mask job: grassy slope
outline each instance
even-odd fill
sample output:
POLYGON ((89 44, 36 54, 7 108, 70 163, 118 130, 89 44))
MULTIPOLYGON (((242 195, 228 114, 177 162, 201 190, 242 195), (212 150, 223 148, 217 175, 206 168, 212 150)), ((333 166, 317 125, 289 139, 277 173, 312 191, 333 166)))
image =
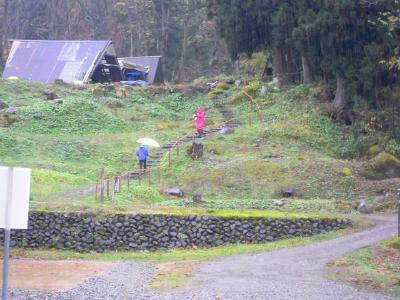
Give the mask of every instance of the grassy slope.
MULTIPOLYGON (((0 128, 0 161, 2 165, 13 165, 33 167, 32 203, 43 203, 62 202, 64 191, 83 186, 93 185, 103 166, 110 174, 136 168, 136 160, 134 156, 137 138, 144 136, 153 137, 164 143, 193 130, 191 116, 196 107, 202 104, 202 96, 189 99, 178 93, 170 93, 166 95, 159 95, 140 90, 131 89, 127 99, 117 99, 112 91, 107 93, 105 97, 95 98, 88 89, 52 86, 60 98, 64 99, 64 104, 58 105, 44 101, 42 93, 49 87, 40 84, 0 80, 0 100, 18 109, 19 121, 8 128, 0 128)), ((210 107, 210 116, 217 119, 219 111, 210 107)))
MULTIPOLYGON (((189 209, 196 208, 202 211, 213 211, 219 209, 270 209, 288 211, 319 212, 347 212, 351 210, 351 201, 362 195, 373 197, 377 194, 389 191, 399 180, 367 181, 360 174, 362 160, 354 159, 368 148, 371 142, 369 137, 351 135, 350 128, 333 124, 327 117, 323 117, 315 104, 316 87, 296 86, 280 92, 270 91, 264 96, 252 93, 262 109, 262 123, 258 120, 254 105, 243 99, 227 106, 243 124, 230 135, 213 135, 204 140, 205 155, 202 161, 193 161, 185 155, 185 145, 178 156, 176 150, 172 154, 172 166, 168 167, 167 159, 162 162, 161 185, 153 173, 152 187, 147 187, 147 180, 140 186, 134 181, 129 190, 124 187, 117 199, 117 203, 109 207, 127 211, 145 211, 164 210, 168 207, 184 206, 189 209), (168 199, 158 193, 157 187, 178 186, 188 195, 185 199, 168 199), (297 197, 278 207, 272 199, 281 198, 280 190, 294 187, 297 197), (191 196, 198 193, 204 195, 201 204, 192 202, 191 196), (344 167, 350 168, 354 176, 344 176, 341 172, 344 167)), ((140 89, 130 89, 128 99, 117 99, 113 91, 107 92, 105 97, 93 97, 89 88, 51 87, 66 102, 59 106, 43 101, 42 93, 47 87, 43 85, 16 81, 0 81, 0 99, 17 108, 20 121, 9 128, 0 128, 0 163, 8 165, 25 165, 33 168, 32 207, 58 209, 66 206, 65 192, 79 187, 93 185, 103 166, 109 174, 137 168, 133 153, 136 147, 135 140, 141 136, 151 136, 164 143, 192 131, 193 122, 190 117, 197 106, 205 104, 208 108, 207 118, 216 123, 221 122, 221 114, 216 106, 220 103, 227 103, 241 92, 228 86, 213 91, 211 99, 199 94, 189 97, 177 93, 144 91, 140 89)), ((97 206, 94 196, 76 199, 67 198, 68 206, 78 209, 97 206)))
MULTIPOLYGON (((166 168, 165 185, 175 185, 181 187, 190 195, 198 193, 202 194, 204 199, 202 206, 212 210, 223 208, 240 209, 249 208, 323 212, 339 211, 348 212, 352 210, 352 201, 364 195, 372 199, 375 195, 392 190, 398 180, 376 181, 366 181, 360 173, 364 159, 357 158, 364 154, 374 139, 369 136, 356 137, 349 132, 351 128, 334 124, 327 117, 323 117, 315 104, 314 96, 316 88, 300 86, 281 92, 270 92, 264 97, 255 98, 262 108, 263 121, 259 122, 256 113, 246 114, 255 108, 246 101, 231 107, 234 114, 240 118, 243 125, 231 135, 209 137, 205 142, 205 159, 200 161, 193 161, 185 157, 176 158, 171 169, 166 168), (277 207, 272 199, 282 198, 280 191, 289 188, 295 188, 297 197, 289 201, 282 207, 277 207), (351 168, 352 176, 342 175, 343 168, 351 168)), ((171 201, 164 203, 168 205, 182 205, 182 201, 171 201)), ((185 205, 195 205, 189 200, 185 205)))

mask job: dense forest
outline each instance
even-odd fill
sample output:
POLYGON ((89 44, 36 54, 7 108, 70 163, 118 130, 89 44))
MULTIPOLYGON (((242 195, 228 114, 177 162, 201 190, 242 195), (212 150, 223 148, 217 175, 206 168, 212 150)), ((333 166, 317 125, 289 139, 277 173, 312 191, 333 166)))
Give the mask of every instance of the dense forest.
POLYGON ((112 39, 119 57, 128 56, 157 55, 163 56, 164 73, 169 81, 178 82, 192 80, 200 76, 210 76, 220 73, 225 73, 231 71, 231 63, 223 40, 217 35, 215 23, 207 17, 206 1, 192 0, 50 0, 27 1, 23 0, 0 0, 1 15, 0 48, 5 55, 0 56, 0 67, 4 65, 8 39, 50 39, 89 40, 112 39))
POLYGON ((350 123, 354 120, 351 112, 353 95, 362 96, 374 107, 382 107, 382 92, 384 87, 391 87, 398 82, 398 58, 400 29, 399 22, 400 2, 396 0, 269 0, 260 1, 214 0, 209 2, 209 12, 217 22, 219 32, 226 42, 232 59, 238 59, 239 55, 244 53, 250 56, 256 51, 263 50, 271 54, 273 65, 273 76, 279 80, 294 81, 297 74, 301 74, 303 83, 310 83, 314 80, 337 84, 333 104, 333 113, 336 119, 350 123))

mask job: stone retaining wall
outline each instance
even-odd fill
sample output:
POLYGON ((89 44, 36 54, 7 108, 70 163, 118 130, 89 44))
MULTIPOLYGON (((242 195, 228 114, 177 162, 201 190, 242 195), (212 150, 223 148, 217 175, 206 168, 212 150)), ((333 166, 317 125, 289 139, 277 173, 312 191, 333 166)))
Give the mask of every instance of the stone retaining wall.
POLYGON ((177 248, 208 247, 240 243, 262 243, 279 239, 301 236, 308 236, 352 226, 351 220, 341 219, 300 219, 278 218, 224 218, 209 216, 177 216, 155 215, 122 215, 98 216, 91 214, 81 213, 31 212, 29 218, 29 230, 12 230, 12 239, 11 243, 13 247, 66 249, 78 251, 93 251, 102 252, 108 250, 157 250, 177 248))

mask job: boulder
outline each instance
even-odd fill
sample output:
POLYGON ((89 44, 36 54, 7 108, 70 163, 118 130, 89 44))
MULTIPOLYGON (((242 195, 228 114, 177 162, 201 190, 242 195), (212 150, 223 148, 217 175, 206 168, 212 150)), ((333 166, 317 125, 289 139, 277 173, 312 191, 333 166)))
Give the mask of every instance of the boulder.
POLYGON ((202 201, 202 195, 200 194, 194 194, 192 197, 193 202, 196 203, 201 203, 202 201))
POLYGON ((382 152, 379 154, 364 165, 363 175, 367 178, 373 180, 380 180, 392 178, 396 178, 400 177, 400 160, 394 156, 385 152, 382 152))
POLYGON ((59 85, 63 85, 63 86, 68 84, 62 79, 55 79, 54 82, 54 84, 59 85))
POLYGON ((45 90, 43 93, 45 101, 46 100, 51 100, 58 99, 58 98, 57 94, 53 91, 49 90, 45 90))
POLYGON ((260 91, 260 95, 261 97, 265 97, 267 94, 268 90, 266 86, 262 86, 260 91))
POLYGON ((184 196, 184 192, 181 189, 177 188, 164 188, 158 191, 161 192, 159 193, 169 196, 182 197, 184 196))
POLYGON ((53 103, 56 104, 63 104, 63 99, 56 99, 52 100, 53 103))
POLYGON ((358 201, 357 210, 362 213, 368 214, 373 212, 371 208, 368 206, 365 198, 361 198, 359 202, 358 201))
POLYGON ((5 102, 1 101, 0 102, 0 109, 4 109, 8 107, 8 106, 5 102))
POLYGON ((234 129, 228 126, 224 126, 221 130, 218 131, 219 134, 223 134, 223 135, 227 134, 231 134, 235 132, 234 129))
POLYGON ((274 201, 273 199, 273 204, 276 206, 280 207, 284 205, 285 204, 283 199, 275 199, 274 201))
POLYGON ((10 108, 8 108, 3 114, 3 116, 6 116, 14 114, 14 115, 17 114, 17 109, 12 107, 10 108))
POLYGON ((101 97, 105 96, 106 91, 105 90, 101 84, 97 84, 99 85, 94 85, 92 89, 92 95, 96 97, 101 97))
POLYGON ((289 189, 282 190, 281 193, 283 197, 288 197, 286 198, 293 197, 295 193, 295 190, 291 188, 287 188, 289 189))

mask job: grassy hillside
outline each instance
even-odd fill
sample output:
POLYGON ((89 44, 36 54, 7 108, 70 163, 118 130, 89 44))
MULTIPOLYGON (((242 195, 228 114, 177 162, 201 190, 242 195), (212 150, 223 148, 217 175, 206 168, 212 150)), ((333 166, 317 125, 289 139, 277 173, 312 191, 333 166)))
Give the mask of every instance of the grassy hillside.
MULTIPOLYGON (((188 99, 180 93, 157 94, 135 89, 130 90, 128 98, 118 99, 113 91, 108 91, 104 97, 94 97, 91 92, 92 87, 80 88, 53 86, 17 81, 8 81, 0 80, 0 101, 16 109, 18 121, 7 127, 7 120, 3 116, 0 121, 4 125, 0 129, 0 161, 2 165, 12 165, 33 167, 32 201, 49 202, 62 200, 64 191, 83 186, 93 185, 103 167, 111 174, 136 168, 135 150, 138 145, 135 141, 140 137, 147 136, 152 137, 163 143, 194 130, 191 117, 197 107, 203 104, 201 95, 188 99), (43 91, 50 89, 57 93, 58 97, 64 100, 64 104, 55 104, 49 101, 44 101, 43 91)), ((210 118, 218 119, 218 110, 210 108, 210 118)), ((1 112, 2 115, 8 108, 4 108, 1 112)))
POLYGON ((112 89, 101 97, 94 97, 89 89, 94 87, 81 88, 50 86, 65 103, 60 105, 43 100, 42 92, 49 88, 42 85, 15 81, 0 81, 0 100, 17 109, 18 121, 7 128, 0 128, 0 160, 2 164, 28 166, 33 168, 32 205, 39 207, 55 204, 59 206, 72 205, 89 206, 98 205, 92 197, 64 197, 73 189, 93 185, 103 167, 111 174, 137 168, 133 153, 137 145, 134 140, 142 136, 150 136, 163 143, 176 139, 193 130, 192 115, 197 106, 206 106, 209 123, 218 123, 222 121, 221 105, 243 124, 232 134, 208 136, 204 141, 205 155, 202 160, 194 161, 186 155, 185 145, 178 156, 175 150, 172 154, 172 166, 168 167, 167 159, 162 160, 161 184, 154 178, 150 187, 144 181, 140 187, 135 181, 129 189, 124 188, 118 196, 118 206, 123 209, 144 211, 179 206, 208 210, 223 209, 270 209, 287 211, 328 212, 347 212, 352 210, 353 202, 363 195, 382 209, 393 208, 392 202, 377 201, 377 196, 393 192, 400 183, 398 179, 369 181, 362 174, 363 165, 368 159, 368 152, 371 146, 381 141, 382 137, 377 133, 363 133, 356 126, 350 127, 332 123, 328 116, 324 116, 324 103, 318 103, 319 86, 304 86, 288 87, 279 92, 273 88, 263 88, 261 83, 253 83, 243 90, 254 98, 252 102, 242 91, 222 83, 208 95, 165 91, 130 89, 128 98, 118 99, 112 89), (158 193, 157 188, 175 186, 183 189, 187 196, 183 199, 166 198, 158 193), (294 189, 296 196, 278 205, 275 199, 282 199, 281 190, 294 189), (199 203, 193 203, 191 196, 200 193, 204 199, 199 203))

